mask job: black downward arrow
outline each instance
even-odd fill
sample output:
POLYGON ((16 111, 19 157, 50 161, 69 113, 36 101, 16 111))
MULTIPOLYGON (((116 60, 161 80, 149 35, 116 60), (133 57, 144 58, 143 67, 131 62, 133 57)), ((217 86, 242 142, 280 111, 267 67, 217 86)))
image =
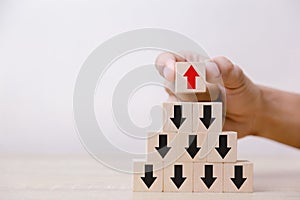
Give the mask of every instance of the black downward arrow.
POLYGON ((196 155, 200 149, 201 148, 197 147, 197 135, 189 135, 189 147, 185 147, 186 150, 191 157, 193 159, 196 155))
POLYGON ((212 110, 211 105, 204 105, 203 108, 203 117, 201 118, 200 119, 206 128, 207 130, 213 122, 214 122, 215 118, 212 118, 211 113, 212 110))
POLYGON ((240 189, 240 188, 246 180, 248 178, 243 178, 243 166, 235 166, 234 170, 235 176, 234 178, 231 178, 231 180, 235 185, 238 188, 236 189, 240 189))
POLYGON ((213 165, 205 165, 205 177, 201 177, 202 181, 204 182, 208 189, 209 189, 217 178, 215 177, 213 177, 213 165))
POLYGON ((227 135, 219 135, 219 147, 215 147, 215 148, 218 152, 219 154, 222 158, 223 160, 229 151, 230 151, 231 147, 228 147, 227 144, 227 135))
POLYGON ((159 145, 160 146, 156 147, 155 148, 161 156, 163 158, 164 158, 171 148, 172 147, 168 147, 167 144, 167 136, 166 134, 164 135, 159 135, 159 145))
POLYGON ((145 175, 146 176, 142 177, 141 178, 148 188, 152 187, 151 186, 157 178, 158 177, 153 177, 153 165, 147 165, 146 163, 145 168, 145 175))
POLYGON ((174 177, 171 177, 171 179, 174 183, 178 189, 180 188, 183 183, 186 179, 186 177, 183 177, 182 173, 183 171, 182 165, 174 165, 174 177))
POLYGON ((182 106, 180 105, 174 105, 174 117, 172 118, 170 118, 176 127, 178 129, 179 129, 181 125, 182 125, 186 118, 182 118, 182 106))

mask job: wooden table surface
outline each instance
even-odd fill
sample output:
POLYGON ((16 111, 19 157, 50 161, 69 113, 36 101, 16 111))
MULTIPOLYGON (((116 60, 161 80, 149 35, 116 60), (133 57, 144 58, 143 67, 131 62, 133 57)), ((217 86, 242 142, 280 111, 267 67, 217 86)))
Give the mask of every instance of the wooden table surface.
POLYGON ((148 200, 159 199, 170 199, 174 200, 187 199, 191 200, 196 199, 232 199, 261 199, 263 200, 270 199, 274 200, 279 199, 295 199, 300 200, 300 160, 298 156, 271 157, 255 157, 250 159, 254 164, 254 193, 247 194, 227 193, 132 193, 132 175, 118 172, 105 167, 89 156, 40 156, 18 155, 0 155, 0 200, 21 199, 70 199, 74 200, 81 199, 122 199, 148 200))

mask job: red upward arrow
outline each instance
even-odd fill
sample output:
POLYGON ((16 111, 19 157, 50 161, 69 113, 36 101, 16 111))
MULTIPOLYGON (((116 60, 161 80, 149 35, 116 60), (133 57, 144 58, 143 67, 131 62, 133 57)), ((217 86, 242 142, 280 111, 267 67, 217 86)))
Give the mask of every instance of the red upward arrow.
POLYGON ((196 89, 196 77, 200 76, 199 75, 195 70, 193 66, 191 65, 185 73, 184 76, 187 77, 187 88, 190 89, 196 89))

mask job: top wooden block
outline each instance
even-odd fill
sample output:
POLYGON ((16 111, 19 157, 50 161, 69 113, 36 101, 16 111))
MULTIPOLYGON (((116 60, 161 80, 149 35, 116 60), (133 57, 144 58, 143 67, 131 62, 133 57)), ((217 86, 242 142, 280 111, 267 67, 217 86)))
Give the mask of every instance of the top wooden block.
POLYGON ((175 66, 175 93, 191 93, 202 92, 206 92, 206 86, 205 82, 206 78, 205 73, 205 64, 200 62, 177 62, 175 66))

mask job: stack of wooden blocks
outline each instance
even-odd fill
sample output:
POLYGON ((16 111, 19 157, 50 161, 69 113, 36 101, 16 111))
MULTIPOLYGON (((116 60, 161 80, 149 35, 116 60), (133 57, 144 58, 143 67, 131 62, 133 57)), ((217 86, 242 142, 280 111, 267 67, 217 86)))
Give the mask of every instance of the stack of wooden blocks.
MULTIPOLYGON (((163 128, 162 132, 156 133, 149 133, 147 144, 147 159, 144 161, 134 161, 134 183, 133 187, 134 191, 171 192, 253 192, 253 164, 248 161, 237 160, 237 133, 232 131, 222 132, 222 102, 172 102, 163 104, 164 116, 163 128), (208 152, 206 155, 202 152, 208 152)), ((175 92, 180 93, 193 93, 206 91, 205 76, 205 65, 202 63, 178 62, 176 68, 175 92)))

